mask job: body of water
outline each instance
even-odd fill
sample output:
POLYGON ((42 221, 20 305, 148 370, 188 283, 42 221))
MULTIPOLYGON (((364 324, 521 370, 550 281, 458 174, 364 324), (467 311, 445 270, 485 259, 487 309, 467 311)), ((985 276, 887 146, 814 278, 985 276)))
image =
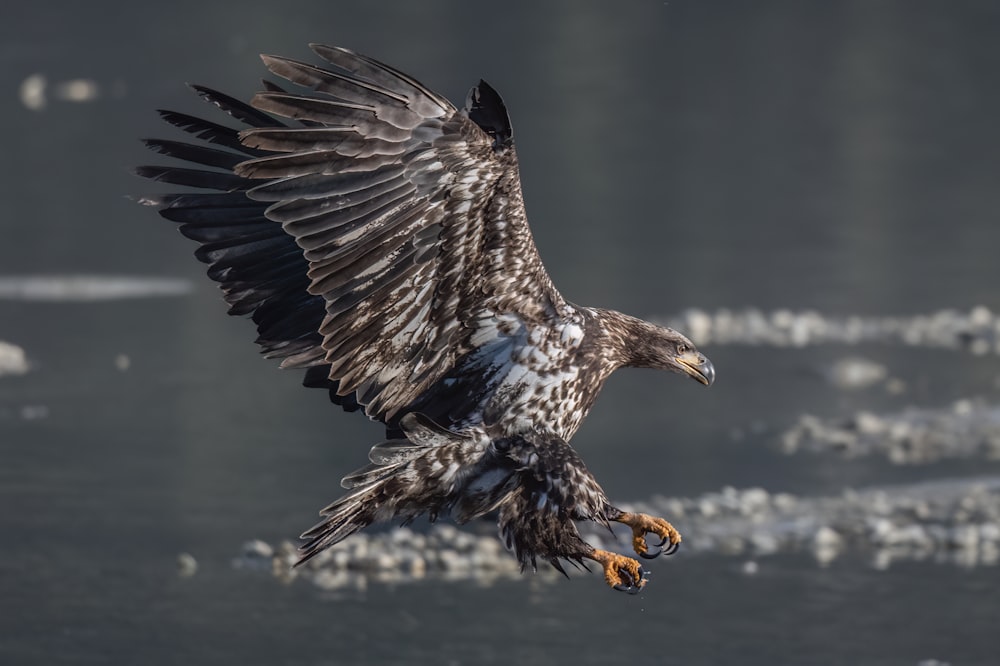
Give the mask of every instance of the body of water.
MULTIPOLYGON (((540 7, 398 2, 176 3, 162 5, 19 4, 1 25, 4 214, 0 220, 0 340, 25 351, 0 378, 0 663, 532 664, 997 664, 1000 570, 985 559, 956 564, 948 557, 882 564, 871 552, 850 549, 824 567, 810 553, 686 553, 651 563, 650 585, 635 597, 609 592, 597 573, 556 581, 530 574, 489 584, 435 577, 399 585, 373 582, 336 590, 232 566, 245 541, 293 539, 339 491, 339 478, 360 466, 382 429, 330 406, 324 392, 302 389, 299 375, 257 358, 251 324, 226 317, 221 298, 177 230, 129 198, 158 188, 131 175, 133 165, 159 162, 137 139, 176 135, 157 119, 156 108, 212 115, 183 84, 190 80, 249 98, 263 72, 258 51, 307 59, 310 40, 348 46, 394 65, 458 102, 481 76, 501 92, 512 115, 530 221, 550 274, 568 300, 649 317, 671 317, 691 307, 806 311, 840 319, 998 308, 1000 118, 1000 11, 990 2, 706 2, 550 3, 540 7), (181 576, 176 561, 182 552, 198 560, 195 575, 181 576)), ((630 371, 615 375, 573 443, 615 502, 704 495, 730 485, 819 498, 858 488, 999 473, 1000 465, 983 455, 901 466, 878 456, 848 459, 833 453, 781 453, 781 435, 806 413, 828 420, 921 407, 939 409, 965 398, 1000 402, 997 353, 905 344, 903 338, 850 345, 707 344, 719 376, 711 390, 661 373, 630 371), (882 370, 872 384, 850 390, 829 376, 844 357, 860 357, 882 370)))

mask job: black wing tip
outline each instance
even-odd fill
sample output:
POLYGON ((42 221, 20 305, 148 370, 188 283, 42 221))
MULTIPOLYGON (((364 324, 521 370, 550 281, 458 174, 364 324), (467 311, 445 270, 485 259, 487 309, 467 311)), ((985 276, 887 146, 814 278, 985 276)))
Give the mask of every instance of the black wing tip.
POLYGON ((471 89, 467 97, 465 110, 469 118, 490 135, 493 140, 493 149, 498 151, 513 145, 513 133, 508 112, 498 92, 482 78, 477 85, 471 89))
POLYGON ((158 166, 154 165, 140 165, 132 168, 133 174, 139 177, 152 180, 159 180, 169 167, 158 166))

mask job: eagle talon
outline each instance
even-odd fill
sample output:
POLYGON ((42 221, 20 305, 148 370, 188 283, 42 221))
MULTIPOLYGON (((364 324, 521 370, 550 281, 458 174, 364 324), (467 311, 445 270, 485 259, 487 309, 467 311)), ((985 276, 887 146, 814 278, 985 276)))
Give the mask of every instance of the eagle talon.
POLYGON ((662 555, 668 556, 672 555, 678 551, 680 545, 680 541, 672 542, 669 534, 662 537, 661 541, 651 547, 645 541, 645 535, 642 534, 643 544, 646 548, 646 552, 639 552, 640 557, 647 559, 654 559, 662 555), (667 548, 663 548, 666 544, 667 548))
POLYGON ((679 532, 666 520, 641 513, 622 512, 615 520, 629 526, 633 533, 633 547, 636 553, 645 559, 652 559, 664 554, 670 555, 677 551, 681 538, 679 532), (661 537, 661 541, 653 547, 656 551, 652 553, 646 541, 646 534, 654 534, 661 537), (661 548, 669 543, 666 549, 661 548))
POLYGON ((605 580, 609 586, 616 590, 635 594, 644 587, 648 573, 643 569, 638 561, 629 557, 601 550, 594 550, 592 554, 588 556, 600 564, 604 570, 605 580))
POLYGON ((614 590, 618 591, 622 591, 632 595, 638 594, 642 587, 638 586, 620 584, 613 587, 614 590))
POLYGON ((640 576, 638 582, 629 571, 619 570, 622 575, 627 581, 613 586, 613 590, 622 591, 632 595, 637 594, 644 587, 649 572, 639 568, 640 576))

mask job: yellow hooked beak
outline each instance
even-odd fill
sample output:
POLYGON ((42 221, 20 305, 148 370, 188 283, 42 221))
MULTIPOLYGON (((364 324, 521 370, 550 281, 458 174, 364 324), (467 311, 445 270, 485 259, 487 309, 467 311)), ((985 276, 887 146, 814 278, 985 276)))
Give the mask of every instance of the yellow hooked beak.
POLYGON ((715 377, 715 372, 713 364, 700 352, 690 351, 676 356, 675 360, 678 366, 684 373, 703 384, 707 386, 711 385, 714 381, 715 377))

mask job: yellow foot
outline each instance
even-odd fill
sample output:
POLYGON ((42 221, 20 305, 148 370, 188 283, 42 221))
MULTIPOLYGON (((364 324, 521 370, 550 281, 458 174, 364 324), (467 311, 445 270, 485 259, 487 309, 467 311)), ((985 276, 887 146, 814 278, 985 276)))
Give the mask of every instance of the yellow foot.
POLYGON ((595 549, 588 557, 599 563, 603 567, 606 583, 615 590, 624 591, 634 594, 643 588, 646 583, 645 576, 647 572, 643 571, 638 561, 632 558, 607 551, 595 549))
POLYGON ((662 554, 670 555, 676 552, 682 540, 680 533, 666 520, 645 514, 625 512, 615 520, 631 527, 633 534, 633 549, 642 557, 646 559, 653 559, 662 554), (646 534, 654 534, 662 538, 660 543, 655 546, 656 551, 650 551, 645 539, 646 534), (660 548, 669 543, 665 550, 660 548))

